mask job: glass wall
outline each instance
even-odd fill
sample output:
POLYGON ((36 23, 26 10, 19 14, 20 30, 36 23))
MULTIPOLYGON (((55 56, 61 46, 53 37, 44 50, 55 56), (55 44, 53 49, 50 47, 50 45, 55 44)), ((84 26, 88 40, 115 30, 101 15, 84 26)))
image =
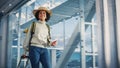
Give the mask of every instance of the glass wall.
POLYGON ((3 43, 1 42, 2 38, 2 32, 1 34, 2 30, 2 26, 1 19, 0 20, 0 43, 3 43))
POLYGON ((96 33, 96 25, 93 20, 92 22, 88 23, 85 24, 85 29, 86 27, 85 34, 85 42, 86 48, 85 46, 86 60, 86 68, 94 68, 98 67, 97 60, 97 53, 98 53, 97 49, 96 40, 95 41, 96 37, 95 39, 96 33))
MULTIPOLYGON (((10 55, 11 53, 11 59, 9 60, 10 64, 9 63, 10 68, 16 68, 17 64, 19 63, 20 57, 23 53, 24 51, 22 46, 24 41, 25 35, 23 32, 25 28, 28 28, 30 24, 34 19, 35 22, 35 19, 32 13, 33 9, 35 9, 39 7, 40 6, 45 6, 52 10, 54 8, 67 1, 68 0, 42 0, 44 1, 36 0, 31 0, 20 8, 19 10, 12 12, 11 13, 9 16, 9 45, 11 46, 11 50, 10 55)), ((58 62, 60 57, 62 57, 61 54, 64 53, 63 51, 67 45, 69 41, 72 36, 72 35, 75 30, 75 29, 79 22, 80 24, 80 20, 79 16, 71 16, 71 18, 62 20, 63 21, 56 23, 58 24, 50 25, 52 40, 57 40, 57 46, 50 49, 50 50, 55 49, 56 49, 56 62, 58 62)), ((86 68, 94 68, 98 66, 97 61, 98 63, 97 58, 98 58, 97 53, 96 37, 96 23, 94 23, 94 19, 92 22, 86 23, 85 24, 85 48, 86 68)), ((76 48, 72 54, 69 60, 66 64, 66 68, 80 68, 81 64, 81 51, 80 44, 78 44, 76 48)), ((26 60, 23 60, 22 64, 19 66, 22 68, 25 64, 26 60)), ((80 38, 79 36, 78 38, 80 38)))
MULTIPOLYGON (((33 12, 32 14, 33 9, 36 9, 40 6, 45 6, 49 8, 50 9, 51 9, 61 4, 67 0, 56 1, 58 0, 50 1, 52 0, 45 0, 41 1, 37 0, 32 0, 30 1, 21 7, 19 10, 11 12, 9 16, 9 42, 8 46, 9 44, 11 48, 10 55, 11 53, 11 58, 9 57, 10 58, 9 62, 11 62, 11 63, 7 65, 11 68, 16 68, 16 67, 20 60, 20 57, 23 53, 24 52, 23 49, 22 45, 25 37, 25 34, 23 32, 24 29, 29 27, 30 26, 26 26, 25 28, 20 27, 23 25, 26 23, 27 23, 31 20, 34 19, 33 12)), ((22 67, 25 65, 25 62, 21 62, 23 63, 19 66, 22 67)), ((22 60, 25 61, 27 60, 22 60)), ((54 37, 53 38, 54 40, 54 37)))

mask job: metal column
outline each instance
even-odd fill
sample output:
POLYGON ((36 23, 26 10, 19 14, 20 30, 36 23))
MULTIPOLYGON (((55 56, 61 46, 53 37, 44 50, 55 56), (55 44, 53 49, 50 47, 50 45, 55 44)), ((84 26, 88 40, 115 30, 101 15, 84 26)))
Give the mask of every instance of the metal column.
POLYGON ((118 53, 118 57, 119 65, 118 63, 119 67, 120 68, 120 6, 119 8, 120 4, 120 0, 116 0, 116 9, 117 21, 116 25, 117 33, 117 45, 118 53))
POLYGON ((106 68, 118 68, 118 63, 117 48, 117 44, 116 29, 116 15, 115 4, 115 0, 105 0, 103 1, 104 3, 104 15, 105 19, 104 17, 105 21, 105 25, 104 23, 105 30, 104 35, 105 33, 104 41, 105 39, 105 54, 106 68))
POLYGON ((18 48, 17 47, 18 51, 17 56, 18 54, 17 61, 17 65, 18 65, 20 58, 20 26, 21 14, 21 10, 19 10, 19 15, 17 23, 18 27, 18 46, 17 44, 18 48))
POLYGON ((81 68, 86 68, 86 61, 85 57, 86 59, 85 52, 85 22, 84 9, 84 0, 79 0, 80 8, 80 20, 79 27, 81 34, 80 32, 81 41, 80 39, 80 44, 81 48, 80 46, 81 54, 81 60, 80 58, 81 62, 81 68))
POLYGON ((104 22, 104 15, 103 4, 103 0, 96 0, 96 12, 97 22, 96 20, 97 24, 97 38, 98 52, 98 57, 99 55, 98 62, 99 60, 98 64, 99 68, 105 68, 105 59, 104 46, 104 33, 103 35, 104 31, 103 33, 104 29, 104 26, 103 28, 104 22))
POLYGON ((1 23, 2 27, 2 42, 0 44, 0 68, 7 68, 7 63, 8 65, 7 61, 8 59, 7 58, 8 54, 7 50, 8 52, 8 44, 7 46, 8 42, 8 39, 7 41, 8 37, 8 16, 4 16, 1 20, 2 24, 1 23))
POLYGON ((93 68, 96 68, 96 64, 95 66, 96 63, 95 60, 96 62, 95 55, 95 34, 94 36, 95 30, 94 32, 95 27, 94 29, 95 25, 94 21, 93 19, 91 23, 93 24, 91 25, 92 31, 91 29, 92 33, 92 43, 93 55, 93 68))
POLYGON ((99 36, 98 41, 99 39, 98 43, 99 47, 98 46, 99 50, 99 68, 118 68, 118 59, 117 46, 117 42, 116 31, 117 33, 116 28, 116 11, 115 7, 116 8, 115 4, 115 0, 96 0, 97 17, 98 25, 98 30, 100 34, 98 34, 98 38, 99 36))

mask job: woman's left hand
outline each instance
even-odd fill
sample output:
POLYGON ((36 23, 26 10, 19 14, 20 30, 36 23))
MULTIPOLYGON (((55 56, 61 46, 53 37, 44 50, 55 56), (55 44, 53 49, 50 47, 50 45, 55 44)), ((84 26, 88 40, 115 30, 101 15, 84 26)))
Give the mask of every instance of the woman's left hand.
POLYGON ((51 46, 55 46, 57 44, 57 40, 56 40, 52 42, 51 45, 51 46))

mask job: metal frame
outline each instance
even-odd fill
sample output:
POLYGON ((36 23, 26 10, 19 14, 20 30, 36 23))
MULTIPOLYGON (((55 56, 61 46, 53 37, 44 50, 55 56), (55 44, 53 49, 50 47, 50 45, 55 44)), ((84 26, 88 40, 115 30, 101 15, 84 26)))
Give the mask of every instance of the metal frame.
POLYGON ((80 35, 81 41, 80 39, 80 44, 81 56, 81 60, 80 58, 81 62, 81 68, 86 68, 86 63, 85 50, 85 20, 84 11, 85 7, 84 9, 85 4, 84 6, 84 0, 79 0, 80 7, 79 5, 80 9, 79 7, 80 11, 79 10, 80 14, 80 24, 79 22, 80 35))

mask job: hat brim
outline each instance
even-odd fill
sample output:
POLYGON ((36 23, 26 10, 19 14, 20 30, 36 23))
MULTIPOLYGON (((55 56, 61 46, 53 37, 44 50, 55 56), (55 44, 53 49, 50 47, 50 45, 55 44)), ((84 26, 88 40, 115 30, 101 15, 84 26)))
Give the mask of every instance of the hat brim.
POLYGON ((36 10, 33 10, 34 17, 38 11, 46 11, 51 17, 52 13, 50 10, 44 9, 40 9, 36 10))

